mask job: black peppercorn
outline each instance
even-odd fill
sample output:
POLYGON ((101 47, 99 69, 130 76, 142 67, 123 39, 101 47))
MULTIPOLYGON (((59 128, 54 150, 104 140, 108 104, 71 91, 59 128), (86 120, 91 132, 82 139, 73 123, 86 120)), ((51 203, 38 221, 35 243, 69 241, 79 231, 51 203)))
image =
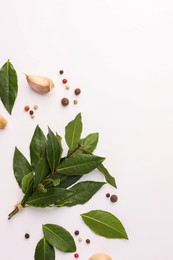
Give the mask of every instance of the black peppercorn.
POLYGON ((108 199, 110 197, 110 193, 107 193, 106 196, 108 199))
POLYGON ((110 198, 111 202, 117 202, 118 198, 118 196, 113 194, 110 198))
POLYGON ((89 244, 90 244, 90 239, 86 239, 86 243, 89 244))
POLYGON ((65 71, 61 70, 58 72, 62 75, 64 72, 65 71))
POLYGON ((27 238, 28 240, 30 236, 27 232, 25 235, 26 240, 27 238))
POLYGON ((75 235, 79 235, 79 231, 77 229, 74 233, 75 235))
POLYGON ((68 98, 62 98, 61 103, 63 106, 67 106, 69 103, 69 102, 68 98))
POLYGON ((77 96, 78 95, 81 93, 81 90, 78 88, 76 88, 74 92, 77 96))
POLYGON ((33 109, 32 111, 31 109, 29 112, 30 115, 33 115, 34 113, 33 109))

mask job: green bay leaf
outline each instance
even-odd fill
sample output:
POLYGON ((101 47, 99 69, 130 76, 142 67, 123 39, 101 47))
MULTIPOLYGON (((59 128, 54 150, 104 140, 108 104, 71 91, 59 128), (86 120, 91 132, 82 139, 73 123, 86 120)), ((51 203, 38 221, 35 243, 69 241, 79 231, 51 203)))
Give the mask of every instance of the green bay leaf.
POLYGON ((45 152, 46 146, 47 141, 45 136, 43 132, 39 126, 37 125, 34 132, 30 145, 30 152, 31 164, 33 168, 34 169, 35 169, 38 163, 43 156, 45 152))
POLYGON ((108 238, 123 238, 128 239, 128 236, 123 225, 122 224, 119 219, 112 214, 106 211, 100 210, 94 210, 87 213, 81 214, 81 216, 85 223, 92 231, 101 236, 108 238))
POLYGON ((112 176, 111 176, 109 172, 102 163, 98 165, 97 168, 100 172, 102 172, 107 182, 108 183, 114 187, 117 188, 115 180, 116 179, 112 176))
POLYGON ((87 151, 91 153, 95 150, 96 147, 98 142, 99 134, 97 133, 94 133, 90 134, 84 138, 80 140, 79 145, 80 143, 81 149, 85 149, 85 151, 87 151))
POLYGON ((64 200, 59 202, 60 203, 56 203, 57 206, 69 206, 69 207, 80 204, 84 204, 85 203, 92 198, 92 196, 106 183, 102 182, 87 181, 81 182, 80 182, 71 187, 70 190, 74 193, 64 200))
POLYGON ((36 247, 35 252, 34 259, 37 260, 55 260, 55 251, 53 247, 49 244, 45 238, 44 236, 38 243, 36 247))
POLYGON ((0 71, 0 98, 8 112, 11 114, 17 96, 18 90, 18 83, 17 74, 13 66, 10 62, 9 59, 3 66, 0 71))
POLYGON ((41 158, 36 167, 35 172, 35 187, 36 187, 48 176, 49 172, 49 167, 46 156, 45 156, 41 158))
POLYGON ((52 173, 54 173, 60 161, 62 153, 62 147, 58 139, 51 130, 49 127, 49 132, 47 136, 47 145, 46 149, 47 159, 49 164, 50 170, 51 168, 52 173))
POLYGON ((68 124, 65 128, 65 139, 68 146, 70 150, 73 150, 77 145, 80 140, 80 137, 82 132, 82 128, 81 113, 79 113, 75 118, 75 119, 68 123, 68 124))
POLYGON ((65 175, 57 174, 57 178, 61 179, 60 180, 60 182, 59 187, 64 188, 66 188, 72 185, 78 181, 82 176, 83 175, 79 175, 75 176, 76 175, 69 176, 65 175))
POLYGON ((44 235, 47 241, 54 247, 63 252, 74 252, 76 251, 76 247, 75 242, 72 236, 67 230, 60 226, 53 224, 45 224, 44 226, 43 224, 43 229, 44 235))
POLYGON ((46 193, 44 193, 37 191, 32 194, 26 202, 26 204, 31 206, 38 207, 47 207, 51 206, 55 203, 65 199, 72 194, 72 191, 66 189, 55 187, 53 188, 49 188, 46 193))
POLYGON ((85 154, 79 154, 81 155, 76 155, 72 157, 67 158, 61 162, 57 169, 58 173, 66 175, 81 175, 86 174, 97 168, 98 165, 103 162, 104 158, 98 156, 85 154))
POLYGON ((17 147, 15 149, 13 160, 13 168, 15 177, 20 187, 21 187, 21 184, 23 177, 29 173, 33 172, 33 170, 31 166, 25 156, 21 153, 17 147))
POLYGON ((26 192, 30 184, 34 178, 34 174, 32 173, 33 172, 29 173, 22 178, 22 189, 23 193, 27 193, 26 192))

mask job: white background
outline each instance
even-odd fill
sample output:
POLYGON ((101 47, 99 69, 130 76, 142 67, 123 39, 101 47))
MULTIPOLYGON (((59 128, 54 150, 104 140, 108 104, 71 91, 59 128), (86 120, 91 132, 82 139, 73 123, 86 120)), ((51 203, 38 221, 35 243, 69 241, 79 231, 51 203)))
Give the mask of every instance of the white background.
MULTIPOLYGON (((86 260, 94 253, 102 251, 112 256, 113 260, 173 260, 172 246, 173 228, 173 112, 173 2, 169 0, 89 0, 85 1, 77 0, 32 0, 28 1, 20 0, 13 1, 7 0, 0 0, 0 67, 9 58, 17 70, 19 81, 19 90, 17 99, 11 117, 0 102, 0 113, 9 120, 8 127, 0 132, 0 259, 33 260, 36 244, 42 236, 42 224, 51 223, 61 225, 72 233, 79 228, 82 239, 91 238, 91 245, 76 241, 81 260, 86 260), (29 158, 29 144, 35 127, 38 123, 46 135, 48 126, 64 136, 64 127, 78 112, 82 113, 84 128, 83 136, 97 130, 100 134, 100 140, 96 153, 106 157, 105 165, 116 179, 118 187, 117 191, 109 185, 104 186, 86 205, 71 208, 51 209, 36 209, 28 208, 9 221, 7 216, 17 202, 21 200, 22 194, 13 175, 12 162, 15 145, 29 158), (92 233, 83 223, 79 215, 92 209, 101 209, 110 211, 118 217, 123 223, 129 236, 129 241, 102 238, 92 233), (56 87, 50 94, 42 96, 32 91, 26 83, 25 77, 23 73, 43 75, 50 77, 54 82, 56 87), (34 120, 23 109, 26 104, 32 107, 37 103, 39 107, 34 120), (68 92, 61 83, 62 78, 58 73, 61 68, 65 71, 64 77, 68 78, 71 88, 68 92), (116 204, 112 204, 105 196, 106 192, 118 194, 119 200, 116 204), (73 105, 74 96, 73 91, 76 87, 80 87, 82 92, 78 99, 78 105, 73 105), (61 106, 60 101, 63 96, 69 97, 71 104, 65 108, 61 106), (28 241, 23 237, 27 231, 31 236, 28 241)), ((74 259, 73 254, 65 254, 56 250, 56 259, 63 259, 70 260, 74 259)), ((104 180, 97 171, 90 175, 91 179, 104 180)))

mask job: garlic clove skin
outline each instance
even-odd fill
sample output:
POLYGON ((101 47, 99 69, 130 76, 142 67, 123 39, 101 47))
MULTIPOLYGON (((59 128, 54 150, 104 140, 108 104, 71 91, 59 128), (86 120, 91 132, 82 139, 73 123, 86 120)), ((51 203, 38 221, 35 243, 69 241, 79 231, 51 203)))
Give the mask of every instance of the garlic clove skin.
POLYGON ((8 123, 8 122, 4 117, 0 115, 0 129, 1 129, 5 128, 8 123))
POLYGON ((29 85, 33 90, 41 94, 45 94, 51 91, 52 88, 54 88, 54 84, 52 80, 46 77, 34 75, 26 75, 26 78, 29 85))
POLYGON ((99 253, 95 254, 88 259, 89 260, 112 260, 112 258, 106 254, 104 253, 99 253))

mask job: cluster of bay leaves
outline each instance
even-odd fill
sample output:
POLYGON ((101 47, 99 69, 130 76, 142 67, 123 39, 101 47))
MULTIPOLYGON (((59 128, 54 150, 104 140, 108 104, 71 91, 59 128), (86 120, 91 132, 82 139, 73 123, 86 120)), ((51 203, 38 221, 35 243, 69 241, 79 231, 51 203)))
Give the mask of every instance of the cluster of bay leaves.
MULTIPOLYGON (((85 138, 81 138, 83 123, 82 125, 81 112, 65 127, 65 140, 68 147, 68 151, 65 157, 62 156, 63 150, 61 136, 57 133, 54 134, 50 128, 48 128, 47 138, 38 125, 34 132, 30 145, 30 163, 17 147, 15 149, 13 163, 14 174, 17 181, 24 194, 24 196, 20 204, 23 209, 25 206, 38 207, 59 207, 66 206, 70 207, 79 204, 83 204, 90 200, 95 193, 107 182, 114 187, 116 187, 116 183, 114 178, 103 165, 104 158, 93 154, 98 142, 98 133, 89 134, 85 138), (104 175, 106 182, 90 181, 79 181, 84 174, 88 174, 96 168, 104 175)), ((52 224, 45 224, 43 227, 44 236, 37 245, 35 253, 35 259, 39 260, 43 259, 47 260, 51 260, 55 259, 54 247, 64 252, 75 252, 76 246, 72 235, 62 227, 52 224)), ((100 210, 94 210, 80 215, 88 227, 97 234, 109 238, 128 238, 127 234, 121 222, 115 216, 108 212, 100 210)), ((13 217, 19 210, 19 206, 17 206, 9 215, 9 219, 13 217)))

